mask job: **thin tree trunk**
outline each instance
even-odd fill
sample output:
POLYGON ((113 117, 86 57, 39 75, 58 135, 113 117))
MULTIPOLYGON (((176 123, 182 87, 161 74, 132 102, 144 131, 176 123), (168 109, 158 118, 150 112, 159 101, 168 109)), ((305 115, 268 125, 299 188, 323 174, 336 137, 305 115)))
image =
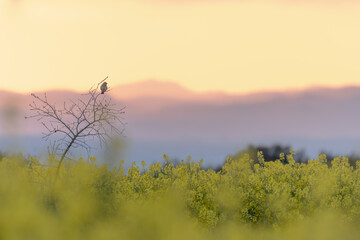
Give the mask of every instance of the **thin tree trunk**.
POLYGON ((59 172, 62 162, 70 148, 74 142, 77 137, 77 135, 76 135, 69 144, 66 149, 62 155, 62 156, 58 164, 56 172, 56 179, 58 178, 59 172))

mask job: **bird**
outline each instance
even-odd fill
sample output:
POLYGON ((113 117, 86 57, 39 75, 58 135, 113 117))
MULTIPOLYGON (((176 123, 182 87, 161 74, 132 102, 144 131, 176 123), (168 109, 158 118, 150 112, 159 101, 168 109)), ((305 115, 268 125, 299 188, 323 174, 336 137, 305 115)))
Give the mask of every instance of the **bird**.
POLYGON ((107 86, 107 82, 105 82, 100 86, 101 94, 103 94, 107 91, 108 87, 107 86))

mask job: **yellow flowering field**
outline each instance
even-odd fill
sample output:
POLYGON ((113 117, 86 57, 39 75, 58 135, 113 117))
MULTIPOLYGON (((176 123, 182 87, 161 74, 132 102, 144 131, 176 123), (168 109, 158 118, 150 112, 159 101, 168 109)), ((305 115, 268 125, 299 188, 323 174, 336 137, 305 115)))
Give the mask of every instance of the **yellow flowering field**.
POLYGON ((61 167, 58 178, 56 178, 56 168, 58 160, 51 156, 45 164, 41 164, 36 158, 6 157, 0 161, 0 239, 173 239, 360 239, 360 163, 355 167, 350 166, 347 158, 339 157, 328 163, 325 155, 321 155, 315 160, 310 160, 306 163, 294 163, 293 154, 287 156, 281 155, 276 162, 265 162, 260 152, 257 159, 251 159, 246 154, 237 159, 228 159, 220 172, 202 169, 203 162, 185 161, 175 166, 164 156, 164 161, 147 166, 143 161, 139 167, 134 164, 125 171, 122 160, 117 167, 110 169, 105 165, 99 166, 94 158, 87 160, 67 160, 61 167))

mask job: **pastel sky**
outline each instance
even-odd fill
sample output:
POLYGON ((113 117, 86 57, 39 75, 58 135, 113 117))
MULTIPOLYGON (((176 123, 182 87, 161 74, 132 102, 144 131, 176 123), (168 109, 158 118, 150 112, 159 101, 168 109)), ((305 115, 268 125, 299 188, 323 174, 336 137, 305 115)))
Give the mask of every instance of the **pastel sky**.
POLYGON ((281 1, 231 0, 227 1, 205 0, 59 0, 0 0, 0 89, 26 92, 60 88, 79 90, 85 90, 108 75, 110 85, 135 82, 151 79, 176 82, 194 91, 222 91, 243 93, 267 90, 284 90, 290 88, 307 88, 315 85, 328 86, 360 85, 360 4, 355 1, 305 1, 295 0, 281 1))

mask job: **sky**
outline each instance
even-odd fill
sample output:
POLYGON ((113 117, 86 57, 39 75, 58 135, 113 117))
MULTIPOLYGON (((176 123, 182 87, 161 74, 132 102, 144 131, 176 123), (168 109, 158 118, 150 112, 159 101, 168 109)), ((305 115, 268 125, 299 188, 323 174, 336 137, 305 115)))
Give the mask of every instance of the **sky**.
POLYGON ((233 93, 244 93, 273 90, 301 89, 316 86, 326 86, 337 87, 349 85, 360 85, 360 73, 359 69, 360 57, 360 4, 355 1, 317 0, 313 1, 289 0, 285 1, 229 0, 90 0, 0 0, 0 89, 21 92, 39 91, 49 89, 62 89, 85 90, 109 75, 109 86, 153 79, 178 83, 194 91, 223 91, 233 93))

